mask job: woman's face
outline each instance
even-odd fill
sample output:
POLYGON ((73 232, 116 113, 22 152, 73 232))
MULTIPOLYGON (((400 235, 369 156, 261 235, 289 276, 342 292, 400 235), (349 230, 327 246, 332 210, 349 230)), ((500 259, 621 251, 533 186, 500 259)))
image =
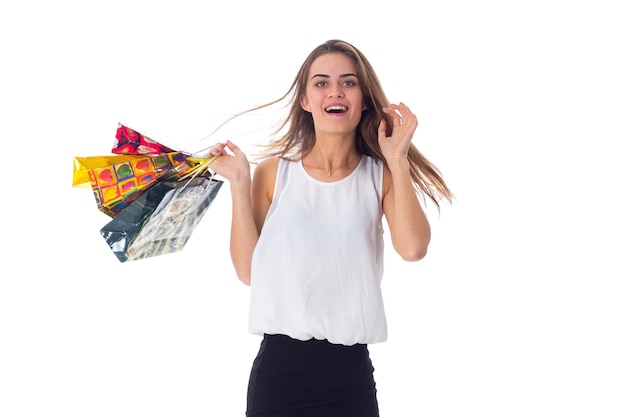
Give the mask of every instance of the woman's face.
POLYGON ((316 58, 313 62, 309 71, 305 92, 305 96, 301 98, 301 107, 312 114, 316 132, 321 133, 350 133, 355 131, 360 121, 363 109, 363 95, 357 74, 355 62, 347 56, 341 53, 327 53, 316 58))

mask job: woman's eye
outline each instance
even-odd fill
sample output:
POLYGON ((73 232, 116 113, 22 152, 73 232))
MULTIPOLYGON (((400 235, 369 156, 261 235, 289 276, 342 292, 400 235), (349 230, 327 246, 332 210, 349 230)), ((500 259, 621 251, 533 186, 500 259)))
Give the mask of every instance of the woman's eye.
POLYGON ((348 80, 344 81, 343 85, 346 86, 350 86, 348 87, 355 86, 357 84, 356 81, 352 80, 348 80))
POLYGON ((324 81, 320 81, 314 84, 317 87, 322 87, 326 86, 327 83, 324 81))

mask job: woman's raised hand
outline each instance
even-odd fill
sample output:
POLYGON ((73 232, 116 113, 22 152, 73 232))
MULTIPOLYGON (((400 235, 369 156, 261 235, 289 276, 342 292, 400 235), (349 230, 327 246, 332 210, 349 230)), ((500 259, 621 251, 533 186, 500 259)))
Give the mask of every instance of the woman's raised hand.
POLYGON ((418 124, 417 118, 405 104, 402 103, 398 104, 392 104, 387 108, 381 110, 392 117, 393 123, 391 136, 387 136, 387 122, 383 119, 380 124, 378 131, 378 140, 380 148, 387 161, 404 158, 406 159, 411 141, 418 124))

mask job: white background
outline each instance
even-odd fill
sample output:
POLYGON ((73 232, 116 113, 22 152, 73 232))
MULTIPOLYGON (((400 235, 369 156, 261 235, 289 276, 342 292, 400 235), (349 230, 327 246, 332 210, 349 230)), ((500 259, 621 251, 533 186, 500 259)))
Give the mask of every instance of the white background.
MULTIPOLYGON (((339 2, 249 1, 207 2, 67 1, 9 1, 0 6, 0 134, 3 142, 2 235, 0 298, 0 416, 244 416, 248 373, 260 339, 247 333, 248 288, 237 281, 228 257, 229 189, 225 186, 182 253, 120 265, 98 232, 109 219, 97 210, 90 191, 71 187, 73 156, 109 155, 118 121, 162 142, 192 148, 220 140, 220 135, 201 141, 228 115, 282 96, 306 56, 314 47, 332 37, 347 40, 361 49, 375 66, 390 100, 407 102, 421 121, 413 141, 443 172, 457 199, 439 212, 428 206, 434 236, 428 257, 417 263, 405 264, 389 249, 383 286, 389 321, 389 341, 370 348, 376 371, 382 417, 395 416, 626 416, 626 369, 624 235, 624 124, 626 112, 625 16, 613 1, 544 1, 339 2)), ((259 131, 267 120, 257 118, 244 128, 253 133, 228 136, 246 149, 266 139, 259 131)))

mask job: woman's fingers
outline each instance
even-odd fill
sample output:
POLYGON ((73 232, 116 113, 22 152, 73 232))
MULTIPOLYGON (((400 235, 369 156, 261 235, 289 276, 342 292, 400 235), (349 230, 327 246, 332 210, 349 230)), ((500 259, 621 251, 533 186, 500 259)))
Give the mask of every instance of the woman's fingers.
POLYGON ((226 142, 226 146, 234 155, 238 155, 242 153, 242 152, 239 147, 229 140, 226 142))
POLYGON ((408 152, 412 138, 417 126, 417 118, 405 104, 400 103, 398 104, 391 104, 387 107, 382 109, 384 113, 388 114, 392 118, 393 124, 391 131, 391 135, 387 136, 387 122, 383 119, 380 124, 378 130, 379 140, 378 140, 382 153, 387 159, 405 157, 408 152))
POLYGON ((226 154, 226 152, 225 148, 226 144, 224 143, 218 143, 209 148, 209 149, 206 154, 206 157, 215 156, 219 156, 225 154, 226 154))
POLYGON ((383 111, 391 116, 394 122, 394 126, 402 126, 407 125, 410 127, 417 127, 417 119, 408 106, 401 102, 402 103, 396 104, 390 104, 390 107, 386 108, 383 108, 383 111))
MULTIPOLYGON (((403 136, 409 135, 411 137, 416 128, 418 123, 417 118, 403 102, 399 104, 390 104, 390 106, 382 109, 384 113, 389 114, 393 121, 392 136, 396 136, 399 134, 403 136)), ((379 131, 383 128, 380 125, 379 131)))

